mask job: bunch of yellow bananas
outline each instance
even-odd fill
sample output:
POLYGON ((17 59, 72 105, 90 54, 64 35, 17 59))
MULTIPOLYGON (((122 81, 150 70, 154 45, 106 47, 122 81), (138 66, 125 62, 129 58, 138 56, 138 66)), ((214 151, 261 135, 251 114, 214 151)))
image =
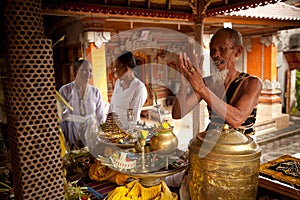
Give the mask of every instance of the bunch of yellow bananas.
POLYGON ((164 181, 161 181, 159 185, 154 186, 147 188, 148 187, 143 187, 138 180, 136 180, 129 183, 124 186, 117 187, 116 189, 109 193, 108 198, 108 200, 121 200, 119 199, 126 200, 178 200, 178 197, 176 193, 172 193, 164 181))

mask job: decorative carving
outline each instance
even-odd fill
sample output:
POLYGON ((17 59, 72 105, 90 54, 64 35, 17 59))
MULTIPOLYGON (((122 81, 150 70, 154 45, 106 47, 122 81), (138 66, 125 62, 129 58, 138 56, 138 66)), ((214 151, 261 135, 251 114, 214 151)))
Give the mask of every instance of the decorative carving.
POLYGON ((284 51, 292 49, 293 45, 294 46, 294 49, 299 49, 300 43, 300 38, 299 34, 300 30, 299 28, 297 29, 293 29, 280 31, 280 35, 279 36, 281 40, 282 44, 282 50, 284 51), (295 43, 297 39, 295 38, 298 38, 298 46, 296 43, 295 46, 294 45, 294 41, 295 43), (291 41, 292 39, 292 43, 291 41))
POLYGON ((208 7, 214 0, 206 0, 205 3, 204 8, 202 10, 201 14, 204 16, 206 16, 206 11, 208 7))
POLYGON ((167 48, 167 51, 172 53, 179 54, 179 52, 182 52, 183 50, 182 46, 184 45, 180 43, 172 43, 168 45, 167 44, 166 50, 167 48))
POLYGON ((87 48, 89 45, 89 43, 94 42, 95 46, 98 48, 100 48, 102 44, 109 41, 111 37, 110 36, 110 32, 93 32, 89 31, 84 33, 84 39, 83 37, 84 46, 87 48))
POLYGON ((195 15, 197 15, 197 5, 196 4, 197 0, 196 1, 194 0, 189 0, 188 4, 191 9, 192 9, 192 13, 195 15))
POLYGON ((281 87, 279 82, 274 80, 271 82, 270 80, 266 79, 263 83, 263 89, 266 90, 280 89, 281 87))
MULTIPOLYGON (((55 97, 55 82, 53 60, 52 42, 48 39, 44 39, 44 31, 41 5, 41 1, 24 0, 20 1, 9 0, 5 1, 6 7, 3 11, 3 16, 5 20, 5 26, 6 38, 9 42, 6 48, 7 69, 5 75, 8 78, 3 79, 4 102, 1 106, 5 109, 7 116, 7 128, 9 135, 10 158, 13 180, 13 187, 15 199, 64 199, 64 179, 59 132, 59 127, 57 107, 57 101, 55 97)), ((1 199, 5 198, 1 195, 1 199)))
POLYGON ((277 36, 273 35, 271 36, 265 37, 261 37, 260 42, 267 47, 272 43, 276 46, 280 43, 280 40, 277 36))
POLYGON ((145 30, 141 30, 143 31, 134 31, 131 36, 130 38, 126 39, 125 43, 124 45, 125 49, 131 49, 131 50, 147 48, 153 48, 157 49, 160 48, 158 43, 157 42, 157 41, 152 35, 150 31, 149 32, 145 32, 145 30))
POLYGON ((243 41, 243 45, 245 49, 247 52, 251 52, 252 50, 252 38, 251 37, 249 38, 245 38, 243 41))
POLYGON ((198 0, 189 0, 188 4, 189 6, 192 10, 193 15, 198 15, 199 12, 200 14, 200 15, 204 16, 206 15, 206 11, 208 7, 214 0, 204 0, 204 4, 200 3, 204 6, 200 8, 197 6, 198 0), (200 9, 202 10, 197 10, 200 9))

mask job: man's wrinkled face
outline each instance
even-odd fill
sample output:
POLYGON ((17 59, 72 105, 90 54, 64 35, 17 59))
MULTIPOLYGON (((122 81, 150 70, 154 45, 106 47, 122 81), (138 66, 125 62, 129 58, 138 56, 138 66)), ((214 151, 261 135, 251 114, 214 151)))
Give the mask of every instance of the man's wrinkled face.
POLYGON ((210 45, 210 55, 213 61, 217 68, 221 71, 225 69, 231 70, 230 69, 230 68, 235 67, 235 63, 236 59, 235 52, 236 47, 230 39, 229 41, 229 34, 225 32, 221 32, 214 36, 214 38, 211 42, 210 45))

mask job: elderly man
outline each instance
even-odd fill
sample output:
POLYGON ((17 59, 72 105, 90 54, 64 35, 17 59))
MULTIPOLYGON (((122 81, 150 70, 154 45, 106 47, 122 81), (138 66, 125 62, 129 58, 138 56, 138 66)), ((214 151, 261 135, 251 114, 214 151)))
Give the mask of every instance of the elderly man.
POLYGON ((262 83, 260 79, 245 73, 237 71, 236 66, 237 58, 243 53, 242 39, 240 33, 235 30, 228 28, 224 28, 217 31, 212 38, 210 44, 210 55, 214 63, 219 71, 215 77, 214 75, 203 78, 199 70, 194 67, 186 56, 185 54, 179 56, 179 64, 185 78, 182 78, 181 85, 173 105, 172 113, 173 119, 180 119, 193 109, 202 99, 207 103, 211 121, 208 128, 215 128, 222 127, 223 124, 228 124, 230 127, 235 128, 247 135, 254 135, 254 125, 256 117, 256 106, 258 102, 262 87, 262 83), (188 82, 189 82, 194 92, 187 94, 189 85, 188 82), (220 88, 225 88, 221 93, 220 88))

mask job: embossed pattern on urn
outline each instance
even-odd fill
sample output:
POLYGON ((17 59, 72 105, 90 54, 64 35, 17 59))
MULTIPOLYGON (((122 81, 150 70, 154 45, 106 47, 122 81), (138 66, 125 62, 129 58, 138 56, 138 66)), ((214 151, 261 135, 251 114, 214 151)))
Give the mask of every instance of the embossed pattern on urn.
POLYGON ((189 147, 190 165, 189 174, 190 178, 189 185, 191 200, 206 199, 238 200, 240 199, 255 200, 258 186, 258 180, 260 161, 261 149, 252 138, 249 138, 237 131, 228 129, 220 132, 219 130, 211 130, 199 133, 190 143, 189 147), (220 134, 216 141, 209 140, 210 136, 220 134))

